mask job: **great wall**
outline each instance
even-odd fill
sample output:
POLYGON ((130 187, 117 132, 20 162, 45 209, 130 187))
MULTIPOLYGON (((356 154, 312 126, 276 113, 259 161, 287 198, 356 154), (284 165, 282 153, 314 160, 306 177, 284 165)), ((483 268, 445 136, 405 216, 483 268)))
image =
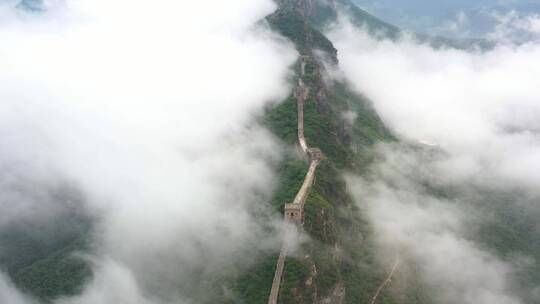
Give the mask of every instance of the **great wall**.
MULTIPOLYGON (((309 168, 302 185, 297 193, 293 202, 285 204, 284 211, 284 217, 285 223, 294 224, 297 228, 301 228, 304 222, 304 207, 311 188, 314 183, 315 179, 316 170, 323 158, 322 151, 318 148, 310 148, 307 143, 304 133, 304 106, 305 102, 309 96, 309 88, 306 87, 302 78, 305 74, 305 69, 306 61, 310 56, 300 56, 300 70, 301 77, 299 77, 297 86, 294 94, 297 102, 298 130, 298 141, 303 157, 309 161, 309 168)), ((270 294, 268 304, 277 304, 285 265, 285 261, 290 247, 292 229, 285 229, 285 233, 283 242, 277 262, 270 294)), ((400 262, 399 254, 388 276, 376 290, 371 300, 370 304, 375 304, 382 290, 391 282, 395 272, 400 262)))
MULTIPOLYGON (((321 150, 317 148, 310 148, 307 144, 304 134, 304 104, 309 95, 309 90, 305 85, 302 78, 305 74, 306 56, 300 56, 301 72, 301 76, 298 80, 298 84, 294 94, 297 102, 298 122, 298 140, 303 156, 309 160, 310 165, 304 181, 293 202, 285 204, 284 213, 285 222, 294 224, 300 227, 303 225, 304 215, 304 207, 305 203, 315 179, 316 170, 323 157, 321 150)), ((291 238, 286 234, 291 233, 286 230, 282 246, 277 263, 268 304, 277 304, 282 277, 289 244, 291 238)))

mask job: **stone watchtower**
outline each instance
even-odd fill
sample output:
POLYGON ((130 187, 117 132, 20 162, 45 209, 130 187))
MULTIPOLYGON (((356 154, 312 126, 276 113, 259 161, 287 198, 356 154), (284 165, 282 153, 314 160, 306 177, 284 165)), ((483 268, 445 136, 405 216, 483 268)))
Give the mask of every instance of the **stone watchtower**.
POLYGON ((309 159, 310 162, 314 161, 318 161, 322 160, 323 156, 323 155, 322 151, 318 148, 308 148, 307 151, 307 155, 309 159))
POLYGON ((288 222, 298 224, 302 224, 303 218, 303 209, 301 205, 297 204, 286 204, 285 207, 285 220, 288 222))

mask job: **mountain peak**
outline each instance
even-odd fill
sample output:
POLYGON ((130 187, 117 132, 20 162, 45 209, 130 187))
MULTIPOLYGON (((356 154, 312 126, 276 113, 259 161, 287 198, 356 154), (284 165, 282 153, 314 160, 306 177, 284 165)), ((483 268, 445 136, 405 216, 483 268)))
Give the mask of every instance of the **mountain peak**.
POLYGON ((280 9, 291 10, 296 12, 300 15, 313 27, 321 31, 330 24, 337 21, 339 14, 344 14, 356 26, 364 28, 371 33, 381 35, 392 38, 396 37, 400 31, 399 28, 384 21, 359 8, 358 6, 349 0, 277 0, 280 9))

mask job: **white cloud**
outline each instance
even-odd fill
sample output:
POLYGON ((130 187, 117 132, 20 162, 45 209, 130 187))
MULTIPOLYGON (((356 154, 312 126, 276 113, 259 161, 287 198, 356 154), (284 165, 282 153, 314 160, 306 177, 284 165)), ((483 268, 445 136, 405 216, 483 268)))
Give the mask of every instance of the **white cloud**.
POLYGON ((451 20, 448 20, 442 23, 439 27, 435 29, 440 35, 444 35, 448 34, 454 36, 461 37, 465 37, 470 35, 470 21, 468 15, 464 11, 460 11, 455 14, 455 18, 451 20))
POLYGON ((398 252, 408 260, 411 259, 422 276, 414 278, 429 287, 435 303, 485 303, 510 304, 523 303, 518 296, 512 292, 514 275, 517 271, 512 264, 507 263, 469 239, 472 228, 471 223, 478 223, 482 218, 474 207, 465 201, 447 200, 435 197, 426 190, 422 182, 439 178, 440 172, 430 172, 429 161, 417 155, 418 151, 404 151, 397 147, 382 147, 381 153, 387 159, 375 168, 374 182, 351 176, 348 181, 354 197, 373 224, 377 248, 381 252, 380 256, 392 255, 398 252))
POLYGON ((536 14, 525 14, 512 10, 503 14, 498 12, 491 12, 490 16, 496 21, 496 24, 493 31, 488 34, 488 38, 498 41, 501 41, 507 43, 521 43, 533 40, 534 41, 538 42, 540 38, 540 15, 536 14))
POLYGON ((35 302, 21 293, 16 289, 8 278, 2 273, 0 273, 0 303, 21 304, 30 304, 35 302))
MULTIPOLYGON (((168 298, 186 299, 173 288, 165 292, 159 287, 188 285, 190 271, 215 269, 248 256, 248 243, 254 242, 261 246, 270 241, 250 216, 248 209, 257 209, 273 190, 273 165, 279 158, 279 146, 266 131, 254 124, 253 116, 261 113, 265 103, 282 99, 288 92, 286 78, 295 53, 265 28, 256 28, 254 24, 275 9, 270 0, 200 1, 127 1, 81 0, 60 2, 44 14, 13 14, 9 6, 2 7, 2 15, 10 16, 0 26, 0 80, 3 84, 0 89, 0 166, 20 172, 23 177, 15 182, 24 183, 33 180, 45 187, 57 180, 68 180, 84 193, 90 209, 103 216, 96 230, 96 276, 81 297, 62 301, 69 303, 92 301, 116 304, 120 298, 132 303, 145 303, 148 293, 153 301, 168 298), (117 286, 128 294, 114 295, 109 286, 117 286)), ((0 196, 0 208, 12 211, 12 199, 6 195, 14 185, 5 183, 0 196)), ((35 203, 30 202, 12 214, 13 218, 30 213, 35 203)))
POLYGON ((114 303, 122 303, 149 304, 153 302, 142 294, 140 288, 137 283, 135 276, 129 268, 115 261, 105 258, 102 262, 98 262, 94 269, 95 273, 95 278, 82 296, 73 298, 60 298, 56 303, 63 304, 69 304, 114 303))
POLYGON ((463 186, 473 192, 477 189, 489 192, 517 191, 521 195, 539 196, 540 136, 537 119, 540 112, 540 89, 537 76, 540 72, 540 44, 531 42, 518 46, 501 45, 485 53, 446 49, 435 49, 404 38, 399 41, 382 41, 373 39, 345 22, 335 28, 329 35, 340 51, 340 65, 344 75, 354 88, 372 100, 378 112, 386 123, 407 142, 437 142, 439 147, 423 152, 421 147, 410 151, 391 146, 378 148, 384 160, 373 168, 373 175, 369 180, 351 179, 350 183, 356 198, 372 220, 381 248, 391 250, 398 248, 414 258, 423 275, 424 283, 436 290, 436 298, 444 303, 522 303, 522 294, 514 290, 516 268, 513 263, 502 259, 489 250, 473 241, 475 229, 488 215, 478 213, 471 198, 466 195, 457 196, 456 201, 440 199, 425 189, 427 184, 454 189, 463 186))
MULTIPOLYGON (((395 42, 373 40, 365 34, 346 26, 331 34, 340 51, 341 68, 357 90, 361 91, 373 100, 378 111, 388 125, 397 132, 410 139, 437 142, 454 155, 456 161, 468 161, 507 181, 526 185, 533 189, 537 187, 539 178, 535 169, 540 165, 536 156, 540 145, 538 138, 538 124, 534 118, 540 111, 540 88, 537 84, 536 76, 540 71, 540 45, 528 44, 518 47, 501 46, 487 53, 472 53, 450 49, 434 50, 428 46, 406 40, 395 42), (512 172, 517 154, 528 166, 512 172)), ((454 168, 459 162, 448 166, 454 168)))

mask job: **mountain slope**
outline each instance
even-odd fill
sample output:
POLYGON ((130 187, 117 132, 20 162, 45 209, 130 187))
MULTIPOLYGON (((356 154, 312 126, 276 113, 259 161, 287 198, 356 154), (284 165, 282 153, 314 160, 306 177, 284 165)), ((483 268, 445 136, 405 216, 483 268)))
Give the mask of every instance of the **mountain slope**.
MULTIPOLYGON (((367 303, 387 276, 385 265, 380 265, 374 254, 370 225, 349 197, 341 174, 346 171, 362 172, 373 159, 369 148, 379 142, 396 140, 376 113, 367 99, 351 91, 346 83, 326 79, 324 60, 338 69, 338 51, 320 30, 337 16, 336 8, 343 7, 351 11, 358 25, 366 24, 370 30, 394 33, 397 29, 354 7, 347 0, 325 3, 313 0, 284 0, 276 12, 267 17, 267 21, 274 30, 293 42, 299 54, 306 56, 305 76, 301 74, 300 60, 294 67, 293 84, 301 77, 310 92, 306 102, 304 112, 306 140, 310 146, 319 147, 326 157, 318 169, 315 182, 306 202, 304 231, 310 240, 303 244, 299 254, 287 259, 279 303, 367 303), (350 120, 349 113, 355 113, 350 120)), ((62 228, 73 233, 61 243, 54 239, 49 242, 33 244, 42 254, 27 261, 9 272, 18 287, 46 302, 61 296, 77 293, 85 281, 91 277, 88 266, 73 254, 86 250, 91 225, 81 227, 75 225, 62 228)), ((193 283, 188 286, 179 286, 182 292, 201 303, 267 303, 279 247, 272 252, 257 252, 255 261, 246 261, 241 265, 233 265, 221 273, 203 274, 193 271, 193 283)), ((278 215, 282 213, 284 203, 292 201, 302 182, 307 169, 307 163, 290 153, 280 165, 279 187, 269 203, 278 215)), ((296 100, 292 94, 276 107, 269 108, 262 119, 264 123, 279 139, 290 145, 296 144, 297 124, 296 100)), ((422 294, 413 289, 400 294, 403 303, 421 303, 422 294)), ((23 244, 15 242, 10 245, 15 252, 33 252, 23 244)), ((384 289, 378 298, 383 302, 393 303, 391 293, 384 289)), ((269 221, 265 215, 255 215, 262 222, 269 221)), ((52 220, 48 225, 54 226, 56 222, 52 220)), ((18 254, 10 254, 8 260, 18 254)))
POLYGON ((310 25, 319 30, 323 29, 331 23, 337 21, 339 11, 345 13, 356 26, 367 28, 372 33, 378 33, 392 37, 396 37, 400 30, 395 26, 383 21, 376 17, 361 9, 349 0, 279 0, 281 9, 290 10, 296 10, 310 25))
MULTIPOLYGON (((330 58, 331 64, 337 64, 338 58, 334 48, 313 40, 310 36, 324 37, 316 27, 313 16, 328 15, 328 6, 322 6, 326 11, 321 12, 316 9, 321 2, 303 1, 285 1, 277 12, 268 18, 271 25, 295 44, 300 54, 309 55, 306 69, 308 73, 302 78, 300 62, 295 68, 296 77, 300 77, 309 88, 310 93, 305 105, 305 134, 309 145, 319 147, 328 158, 320 164, 315 183, 306 202, 304 230, 311 240, 303 245, 300 253, 287 259, 278 303, 359 303, 368 302, 386 277, 385 267, 375 259, 369 224, 354 204, 348 194, 340 173, 344 170, 362 171, 371 161, 370 148, 375 143, 394 140, 393 136, 384 125, 367 100, 351 92, 345 83, 325 80, 324 58, 330 58), (352 122, 344 120, 344 114, 355 111, 358 115, 352 122), (316 57, 315 49, 323 52, 323 57, 316 57), (289 25, 283 30, 283 24, 289 25)), ((270 128, 285 141, 291 144, 295 143, 296 125, 295 101, 292 96, 282 104, 268 112, 267 118, 270 128)), ((415 288, 400 291, 401 303, 422 303, 424 295, 415 288)), ((382 290, 379 299, 390 304, 393 298, 387 290, 382 290)))
MULTIPOLYGON (((79 193, 68 187, 60 187, 43 191, 46 193, 37 197, 38 203, 44 206, 52 214, 35 218, 32 214, 19 221, 2 227, 0 234, 0 267, 9 274, 16 285, 25 292, 45 301, 52 300, 62 295, 72 295, 78 292, 82 286, 83 282, 91 277, 91 271, 86 262, 77 254, 88 249, 87 243, 93 219, 82 210, 83 201, 79 193)), ((40 192, 43 185, 38 185, 28 182, 27 188, 18 190, 24 193, 40 192)))

